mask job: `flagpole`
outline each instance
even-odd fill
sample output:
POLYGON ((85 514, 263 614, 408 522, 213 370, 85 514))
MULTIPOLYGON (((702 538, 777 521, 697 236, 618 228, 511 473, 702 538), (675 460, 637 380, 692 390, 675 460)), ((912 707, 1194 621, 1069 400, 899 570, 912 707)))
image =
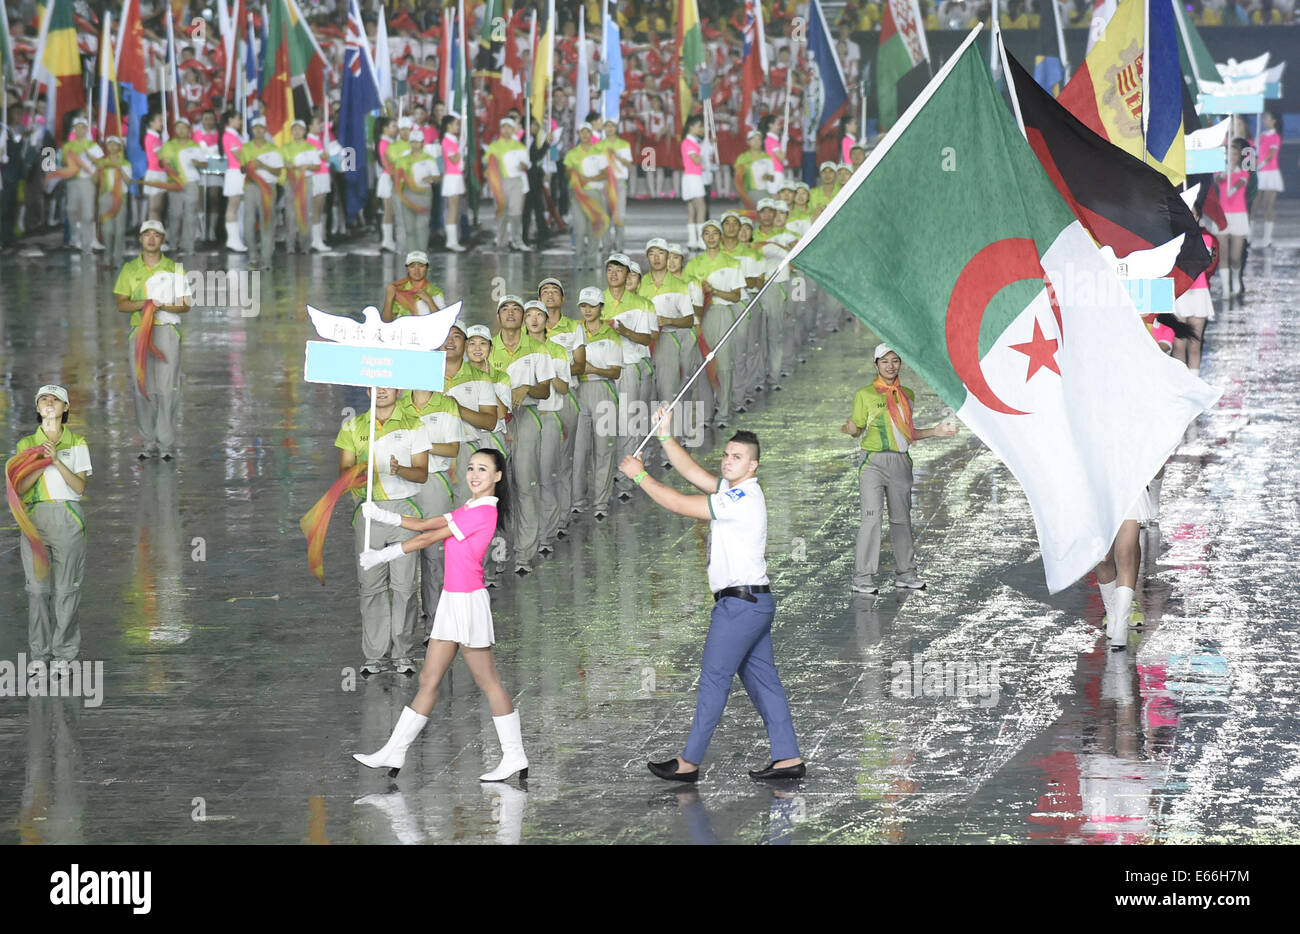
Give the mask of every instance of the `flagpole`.
MULTIPOLYGON (((99 52, 100 66, 98 70, 101 83, 100 94, 100 112, 98 129, 101 140, 104 140, 106 120, 108 85, 107 76, 103 74, 104 68, 104 56, 106 48, 111 52, 111 45, 108 40, 111 35, 111 11, 105 11, 105 18, 102 30, 101 45, 99 52)), ((121 121, 119 113, 119 132, 121 121)))
MULTIPOLYGON (((601 0, 601 13, 602 35, 600 49, 600 57, 601 65, 607 68, 608 64, 607 52, 608 22, 608 5, 607 0, 601 0)), ((600 97, 600 110, 601 120, 605 118, 607 112, 606 110, 607 90, 602 87, 600 97)))
POLYGON ((173 19, 170 9, 166 12, 167 34, 168 44, 170 52, 170 66, 168 78, 172 83, 172 95, 174 116, 175 120, 180 118, 179 95, 178 55, 174 38, 173 19))
POLYGON ((553 111, 554 57, 555 11, 554 0, 549 1, 547 39, 548 45, 547 66, 548 70, 546 116, 547 124, 543 129, 549 139, 553 117, 553 111))
MULTIPOLYGON (((372 501, 373 482, 375 469, 375 444, 377 387, 371 386, 370 393, 369 436, 366 493, 366 501, 372 501)), ((365 520, 364 541, 363 551, 369 551, 371 538, 371 520, 368 515, 365 520)))
POLYGON ((1175 18, 1178 23, 1184 46, 1188 53, 1187 57, 1190 64, 1198 93, 1201 78, 1196 58, 1191 51, 1191 43, 1187 25, 1182 12, 1176 0, 1170 0, 1174 10, 1175 18))
POLYGON ((1144 164, 1148 163, 1148 151, 1147 139, 1149 123, 1149 98, 1151 65, 1150 46, 1150 0, 1143 4, 1143 24, 1144 32, 1143 39, 1142 98, 1141 128, 1142 136, 1142 154, 1144 164))
POLYGON ((1063 83, 1071 74, 1067 53, 1059 7, 1056 6, 1056 0, 1044 0, 1052 6, 1052 11, 1055 22, 1055 28, 1058 41, 1058 49, 1062 64, 1064 78, 1063 83))
POLYGON ((1027 140, 1027 136, 1014 79, 1010 71, 1005 48, 1000 28, 994 27, 993 37, 998 49, 1009 94, 1018 126, 1023 137, 1027 140))
POLYGON ((531 154, 531 122, 533 122, 532 112, 532 98, 537 61, 536 36, 536 26, 537 12, 535 8, 531 13, 529 47, 531 62, 528 85, 528 92, 525 96, 526 101, 525 105, 528 115, 525 121, 526 141, 526 147, 531 154))

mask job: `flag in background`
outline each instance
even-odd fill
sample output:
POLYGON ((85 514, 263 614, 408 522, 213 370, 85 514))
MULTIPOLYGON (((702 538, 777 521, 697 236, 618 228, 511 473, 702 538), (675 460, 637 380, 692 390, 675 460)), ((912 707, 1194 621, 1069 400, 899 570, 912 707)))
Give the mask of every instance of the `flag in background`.
POLYGON ((7 82, 16 82, 16 73, 13 55, 12 43, 7 20, 8 15, 7 7, 0 3, 0 78, 7 82))
MULTIPOLYGON (((819 161, 826 159, 839 160, 838 123, 845 114, 848 102, 848 96, 841 66, 834 48, 833 40, 819 0, 811 0, 809 7, 808 46, 813 65, 820 78, 822 106, 817 130, 819 161)), ((810 140, 804 140, 805 149, 811 149, 810 140)), ((860 135, 865 133, 865 128, 859 128, 860 135)))
POLYGON ((1053 96, 1058 95, 1070 71, 1056 0, 1039 0, 1040 25, 1036 39, 1036 54, 1034 66, 1034 79, 1053 96))
POLYGON ((395 107, 394 101, 393 68, 384 7, 380 4, 378 10, 378 21, 374 53, 374 62, 379 96, 382 105, 386 110, 395 107))
POLYGON ((502 40, 497 38, 498 32, 496 21, 508 22, 509 16, 503 16, 502 0, 486 0, 483 19, 474 49, 472 77, 481 77, 495 80, 500 78, 504 50, 502 40))
POLYGON ((1106 28, 1116 10, 1118 0, 1094 0, 1094 7, 1090 22, 1086 53, 1091 53, 1095 45, 1102 39, 1106 28))
POLYGON ((117 83, 114 56, 111 37, 111 12, 105 12, 98 51, 99 101, 99 117, 98 126, 99 138, 103 140, 110 136, 122 136, 121 108, 117 83))
POLYGON ((675 71, 678 77, 676 92, 676 125, 673 138, 683 133, 686 119, 694 110, 694 101, 691 91, 691 80, 697 69, 704 61, 704 52, 698 8, 696 0, 676 0, 675 71))
POLYGON ((64 115, 85 107, 86 101, 82 75, 82 66, 72 8, 72 0, 52 0, 42 20, 32 71, 34 80, 47 85, 47 126, 58 142, 62 142, 64 115))
POLYGON ((754 94, 765 85, 769 71, 761 0, 746 0, 746 14, 743 38, 741 127, 742 133, 757 126, 757 116, 754 112, 754 94))
MULTIPOLYGON (((128 118, 126 137, 126 154, 131 165, 133 178, 137 180, 144 178, 147 168, 147 159, 142 142, 143 125, 148 111, 147 78, 139 0, 125 0, 115 52, 115 73, 121 104, 121 113, 128 118)), ((132 185, 133 194, 138 191, 137 185, 132 185)))
MULTIPOLYGON (((505 20, 505 42, 499 44, 502 56, 499 78, 488 83, 491 87, 486 132, 492 139, 499 133, 499 121, 515 108, 524 113, 524 65, 519 55, 516 40, 517 14, 512 14, 505 20)), ((527 129, 521 126, 520 130, 527 129)))
POLYGON ((553 76, 553 52, 555 20, 555 0, 549 0, 546 10, 545 22, 541 29, 533 56, 532 90, 530 100, 531 115, 543 129, 543 135, 550 133, 545 121, 547 99, 553 76))
POLYGON ((1112 268, 1056 190, 1020 133, 976 47, 974 30, 787 258, 869 325, 1009 467, 1023 487, 1035 519, 1048 590, 1058 592, 1091 571, 1108 550, 1129 509, 1181 439, 1186 423, 1214 402, 1219 394, 1158 349, 1112 268), (961 154, 954 165, 934 156, 950 145, 961 154))
POLYGON ((247 124, 259 112, 260 97, 263 81, 259 58, 256 54, 254 23, 251 13, 247 19, 247 39, 245 43, 245 93, 244 106, 246 126, 245 132, 252 133, 247 124))
POLYGON ((929 59, 922 21, 915 0, 887 0, 882 20, 876 62, 877 86, 877 107, 881 130, 887 130, 896 122, 900 108, 899 87, 904 77, 929 59))
POLYGON ((346 44, 342 77, 339 119, 336 131, 340 145, 351 157, 344 167, 345 197, 345 215, 350 220, 365 207, 368 194, 367 164, 370 151, 366 132, 367 116, 380 108, 378 87, 363 25, 358 0, 350 0, 346 44))
POLYGON ((602 118, 609 120, 620 121, 620 101, 625 88, 625 79, 621 45, 620 30, 616 19, 611 14, 609 0, 603 0, 604 24, 600 78, 600 89, 602 93, 602 118))
POLYGON ((1149 24, 1144 23, 1146 0, 1121 0, 1101 39, 1059 95, 1060 102, 1094 132, 1133 155, 1156 166, 1175 185, 1185 180, 1185 151, 1182 126, 1183 88, 1178 62, 1176 27, 1171 3, 1161 0, 1151 3, 1149 24), (1143 68, 1149 66, 1148 84, 1150 99, 1144 103, 1143 68), (1150 34, 1150 54, 1144 54, 1144 31, 1150 34))
POLYGON ((290 58, 289 21, 285 0, 272 0, 268 13, 267 40, 262 49, 262 67, 264 82, 261 98, 265 106, 264 115, 267 122, 267 134, 278 145, 283 145, 291 139, 291 125, 295 118, 295 105, 292 91, 290 58))
POLYGON ((577 129, 586 119, 591 110, 589 64, 590 54, 587 48, 585 33, 585 8, 579 7, 578 58, 576 74, 576 98, 574 115, 575 125, 575 140, 577 137, 577 129))
POLYGON ((1208 50, 1195 25, 1178 3, 1174 1, 1173 6, 1178 35, 1180 67, 1185 83, 1189 85, 1194 98, 1199 92, 1198 82, 1202 80, 1217 81, 1221 80, 1214 58, 1208 50))

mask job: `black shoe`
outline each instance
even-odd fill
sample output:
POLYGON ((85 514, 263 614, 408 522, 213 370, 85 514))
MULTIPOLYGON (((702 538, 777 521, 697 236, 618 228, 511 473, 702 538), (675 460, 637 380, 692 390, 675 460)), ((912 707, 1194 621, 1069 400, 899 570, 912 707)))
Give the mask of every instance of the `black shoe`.
POLYGON ((750 770, 749 774, 752 779, 759 780, 782 779, 796 779, 803 778, 806 773, 806 765, 802 762, 798 764, 781 768, 775 768, 775 760, 769 767, 758 770, 750 770))
POLYGON ((678 773, 678 762, 675 758, 664 762, 647 762, 648 768, 656 776, 666 780, 691 783, 698 782, 699 769, 690 772, 678 773))

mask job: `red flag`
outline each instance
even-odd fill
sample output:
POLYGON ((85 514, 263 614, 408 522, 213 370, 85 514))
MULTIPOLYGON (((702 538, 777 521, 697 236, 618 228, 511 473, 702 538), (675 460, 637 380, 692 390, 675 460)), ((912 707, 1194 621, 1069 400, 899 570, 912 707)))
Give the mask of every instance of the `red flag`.
POLYGON ((270 41, 280 41, 275 53, 273 73, 267 78, 262 94, 265 107, 265 116, 267 123, 267 135, 278 140, 279 136, 283 131, 287 137, 288 124, 292 122, 294 116, 289 75, 289 54, 287 37, 282 31, 281 36, 270 41))
POLYGON ((500 78, 492 83, 492 97, 488 115, 488 133, 494 139, 499 129, 499 122, 513 107, 523 113, 524 108, 523 95, 524 65, 519 55, 515 39, 515 16, 508 21, 504 47, 504 62, 500 78))
POLYGON ((768 68, 761 3, 757 0, 746 0, 746 18, 743 37, 741 126, 742 133, 757 125, 757 115, 752 114, 752 103, 755 92, 765 84, 768 68))

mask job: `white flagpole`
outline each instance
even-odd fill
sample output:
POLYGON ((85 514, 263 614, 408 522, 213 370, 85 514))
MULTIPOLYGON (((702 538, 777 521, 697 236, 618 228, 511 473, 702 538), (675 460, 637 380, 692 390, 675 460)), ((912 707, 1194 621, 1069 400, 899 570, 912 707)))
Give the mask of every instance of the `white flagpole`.
POLYGON ((996 24, 993 28, 994 41, 998 49, 1003 71, 1016 120, 1023 137, 1027 140, 1027 136, 1013 76, 1010 70, 1000 28, 996 24))
MULTIPOLYGON (((111 11, 106 11, 104 25, 102 30, 101 45, 99 52, 99 67, 97 76, 101 83, 100 92, 100 111, 98 128, 100 140, 104 139, 106 124, 108 82, 104 80, 104 70, 103 59, 106 49, 110 46, 109 39, 111 35, 111 11)), ((121 116, 119 112, 119 132, 121 124, 121 116)))
POLYGON ((1142 155, 1144 163, 1148 163, 1147 141, 1149 122, 1149 98, 1151 65, 1150 48, 1150 0, 1143 4, 1143 52, 1144 66, 1142 70, 1142 103, 1141 120, 1142 142, 1142 155))
POLYGON ((169 9, 166 14, 167 36, 171 64, 169 70, 168 79, 172 84, 172 98, 174 119, 180 119, 179 96, 179 68, 178 56, 174 36, 173 20, 169 9))
POLYGON ((534 84, 533 80, 536 69, 536 26, 537 12, 533 9, 530 20, 529 43, 529 53, 531 58, 527 88, 528 92, 525 96, 525 107, 526 111, 525 126, 526 137, 525 141, 526 147, 531 153, 532 92, 534 84))
POLYGON ((1063 83, 1068 80, 1071 74, 1063 31, 1060 8, 1056 4, 1056 0, 1044 0, 1052 5, 1052 10, 1055 22, 1055 27, 1058 43, 1058 48, 1063 70, 1063 83))
MULTIPOLYGON (((366 501, 372 501, 373 482, 375 466, 375 454, 376 410, 377 388, 372 386, 370 390, 371 405, 370 406, 367 474, 366 491, 366 501)), ((364 551, 369 551, 371 547, 371 519, 367 516, 364 534, 364 551)))
POLYGON ((547 63, 548 71, 546 116, 547 124, 543 129, 549 141, 553 110, 554 58, 554 42, 556 13, 554 0, 549 0, 548 29, 547 35, 548 47, 547 63))

